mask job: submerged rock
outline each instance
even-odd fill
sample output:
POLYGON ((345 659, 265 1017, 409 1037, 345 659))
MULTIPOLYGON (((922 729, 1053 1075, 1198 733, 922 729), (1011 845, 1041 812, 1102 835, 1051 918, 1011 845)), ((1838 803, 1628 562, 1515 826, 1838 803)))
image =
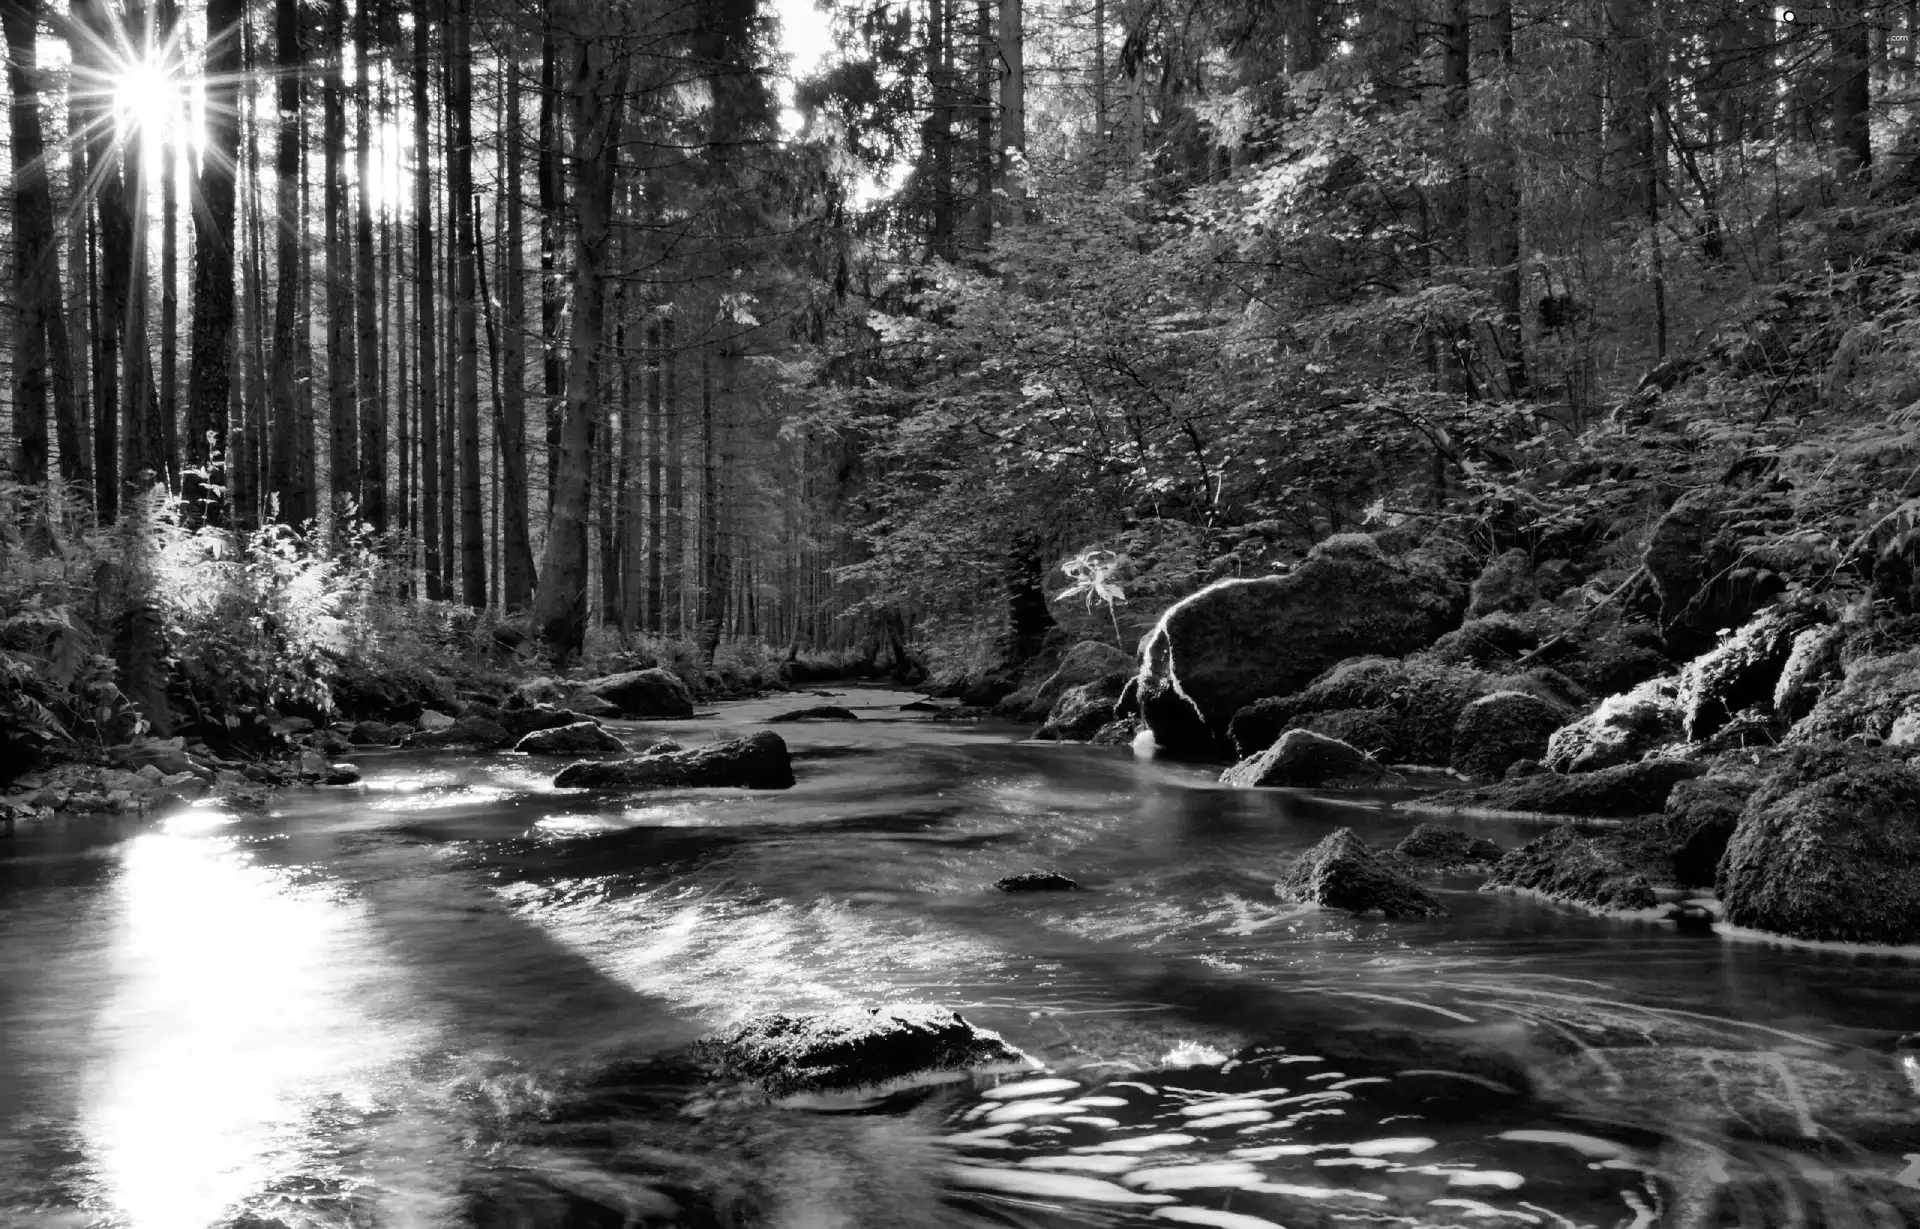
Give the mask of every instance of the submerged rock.
POLYGON ((842 706, 828 705, 819 705, 789 711, 765 718, 768 723, 777 723, 819 720, 857 720, 857 714, 851 710, 842 706))
POLYGON ((1436 793, 1413 804, 1420 808, 1475 809, 1540 813, 1595 818, 1625 818, 1661 812, 1673 788, 1680 782, 1704 774, 1705 767, 1695 762, 1666 759, 1627 764, 1594 772, 1571 774, 1547 772, 1507 779, 1489 786, 1436 793))
POLYGON ((1572 825, 1557 828, 1505 855, 1493 868, 1481 890, 1515 889, 1532 891, 1554 900, 1601 910, 1631 910, 1652 908, 1658 901, 1654 888, 1673 885, 1674 875, 1664 826, 1657 821, 1644 821, 1616 829, 1583 828, 1572 825))
POLYGON ((635 718, 685 718, 694 715, 693 695, 677 675, 658 667, 606 676, 584 683, 578 689, 578 695, 594 697, 614 706, 621 716, 635 718))
POLYGON ((1390 779, 1393 775, 1373 758, 1346 743, 1304 730, 1288 730, 1270 748, 1225 770, 1220 779, 1225 784, 1244 787, 1362 787, 1390 779))
POLYGON ((627 748, 621 740, 594 721, 580 721, 563 726, 536 730, 525 735, 513 748, 514 752, 537 755, 568 755, 627 754, 627 748))
POLYGON ((1338 829, 1302 855, 1288 868, 1276 886, 1277 893, 1290 899, 1358 913, 1380 913, 1390 918, 1444 916, 1447 911, 1432 895, 1371 850, 1350 828, 1338 829))
POLYGON ((1455 622, 1466 601, 1465 586, 1449 572, 1449 562, 1419 551, 1391 557, 1369 535, 1347 534, 1318 543, 1300 566, 1286 576, 1217 582, 1169 608, 1142 643, 1138 688, 1139 711, 1163 749, 1182 754, 1217 755, 1227 753, 1226 727, 1237 711, 1263 697, 1289 695, 1341 660, 1363 653, 1402 654, 1429 644, 1455 622))
POLYGON ((785 789, 795 784, 788 749, 781 736, 767 730, 743 737, 729 739, 684 751, 653 749, 649 753, 620 760, 575 763, 560 772, 553 783, 559 788, 669 788, 736 787, 755 789, 785 789))
POLYGON ((1034 870, 996 880, 993 886, 1001 891, 1011 893, 1074 891, 1080 888, 1078 882, 1055 871, 1034 870))
POLYGON ((1431 873, 1468 873, 1485 870, 1501 860, 1505 853, 1496 843, 1460 830, 1423 822, 1394 848, 1392 853, 1415 870, 1431 873))
POLYGON ((951 1009, 906 1005, 798 1015, 774 1013, 753 1017, 696 1043, 695 1054, 719 1069, 720 1075, 752 1079, 774 1095, 849 1089, 945 1073, 1031 1066, 1031 1060, 995 1033, 972 1025, 951 1009))
POLYGON ((1827 746, 1795 749, 1747 804, 1727 849, 1719 884, 1728 923, 1802 939, 1874 944, 1920 943, 1920 770, 1899 751, 1827 746))

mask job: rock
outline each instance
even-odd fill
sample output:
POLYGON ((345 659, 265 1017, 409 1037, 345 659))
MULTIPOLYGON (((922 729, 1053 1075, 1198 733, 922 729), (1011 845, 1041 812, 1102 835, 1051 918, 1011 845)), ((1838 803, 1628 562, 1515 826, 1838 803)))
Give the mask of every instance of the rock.
POLYGON ((535 730, 526 734, 512 747, 515 752, 536 755, 563 755, 584 756, 614 754, 627 755, 626 745, 618 738, 593 721, 579 721, 564 726, 535 730))
POLYGON ((1528 623, 1504 612, 1469 619, 1458 628, 1443 635, 1420 655, 1439 664, 1496 667, 1511 663, 1538 646, 1540 637, 1528 623))
POLYGON ((1301 565, 1285 576, 1217 582, 1169 608, 1143 641, 1137 687, 1139 711, 1163 749, 1180 754, 1228 754, 1227 726, 1237 711, 1264 697, 1291 695, 1337 662, 1363 653, 1402 654, 1427 645, 1453 625, 1465 603, 1465 590, 1442 562, 1420 551, 1392 558, 1368 535, 1338 535, 1315 546, 1301 565))
POLYGON ((1505 852, 1493 842, 1456 829, 1423 822, 1393 849, 1394 855, 1417 870, 1435 873, 1456 873, 1482 871, 1501 860, 1505 852))
POLYGON ((930 700, 916 700, 899 706, 899 711, 906 712, 939 712, 944 706, 930 700))
POLYGON ((1737 714, 1757 704, 1769 706, 1799 635, 1827 618, 1826 611, 1810 604, 1785 603, 1768 608, 1712 649, 1693 660, 1683 670, 1678 684, 1682 736, 1689 741, 1705 740, 1715 734, 1737 714))
POLYGON ((845 707, 830 705, 821 705, 787 711, 767 718, 767 723, 793 722, 817 720, 857 720, 857 714, 845 707))
POLYGON ((1226 769, 1220 778, 1223 783, 1243 787, 1364 787, 1391 779, 1392 774, 1370 756, 1341 741, 1298 729, 1283 734, 1271 747, 1226 769))
POLYGON ((329 770, 321 776, 320 783, 329 786, 342 786, 356 784, 361 780, 361 775, 357 768, 347 764, 329 765, 329 770))
POLYGON ((1229 738, 1244 756, 1266 748, 1289 728, 1306 728, 1362 746, 1386 762, 1446 765, 1450 759, 1454 725, 1469 702, 1499 687, 1493 675, 1416 659, 1402 661, 1377 657, 1362 657, 1343 661, 1291 696, 1264 699, 1237 711, 1229 725, 1229 738), (1334 719, 1333 713, 1351 714, 1334 719))
POLYGON ((1110 675, 1129 675, 1134 672, 1135 660, 1119 648, 1101 641, 1081 641, 1068 649, 1057 668, 1040 682, 1017 690, 995 704, 996 714, 1016 720, 1044 722, 1062 695, 1070 689, 1099 681, 1110 675))
POLYGON ((607 676, 584 683, 577 689, 580 696, 592 696, 611 704, 623 716, 637 718, 688 718, 694 714, 693 695, 677 675, 658 667, 607 676))
POLYGON ((374 721, 363 721, 354 723, 348 736, 348 742, 353 746, 387 745, 398 743, 404 735, 394 727, 385 723, 374 721))
POLYGON ((782 789, 792 787, 794 780, 787 746, 780 736, 765 730, 744 737, 729 739, 684 751, 652 749, 646 754, 619 760, 576 763, 558 773, 553 784, 562 788, 674 788, 739 787, 753 789, 782 789))
POLYGON ((597 720, 574 711, 542 704, 501 710, 492 716, 508 733, 511 739, 517 741, 536 731, 558 729, 583 722, 599 725, 597 720))
POLYGON ((1543 761, 1555 772, 1582 773, 1630 763, 1676 741, 1682 733, 1678 683, 1670 677, 1646 681, 1627 692, 1608 697, 1592 712, 1560 729, 1550 738, 1543 761))
POLYGON ((507 707, 564 706, 572 694, 573 689, 571 685, 555 678, 543 676, 529 680, 517 686, 507 701, 507 707))
POLYGON ((443 748, 455 746, 471 746, 483 749, 510 747, 516 740, 510 732, 498 722, 483 716, 463 716, 449 725, 432 730, 413 734, 406 738, 404 745, 411 748, 443 748))
POLYGON ((1654 525, 1642 560, 1660 603, 1660 623, 1669 629, 1711 639, 1722 628, 1743 626, 1762 605, 1786 588, 1786 580, 1772 569, 1743 566, 1742 552, 1732 526, 1727 491, 1718 485, 1700 488, 1686 494, 1654 525))
POLYGON ((1687 886, 1712 887, 1742 811, 1757 787, 1757 782, 1715 775, 1678 782, 1668 797, 1664 810, 1670 840, 1668 846, 1677 880, 1687 886))
POLYGON ((1072 891, 1079 890, 1080 886, 1076 881, 1055 871, 1041 871, 1035 870, 996 880, 993 886, 1002 892, 1013 893, 1072 891))
POLYGON ((1718 888, 1729 924, 1796 938, 1870 944, 1914 944, 1920 938, 1920 770, 1900 751, 1825 745, 1792 749, 1748 803, 1727 849, 1718 888))
POLYGON ((1538 587, 1533 581, 1533 567, 1530 555, 1524 550, 1512 549, 1488 562, 1471 586, 1466 614, 1469 619, 1477 619, 1497 612, 1520 613, 1529 609, 1541 597, 1538 587))
POLYGON ((1688 761, 1664 759, 1617 766, 1589 773, 1567 774, 1545 772, 1472 789, 1439 792, 1417 802, 1421 810, 1434 807, 1526 812, 1598 818, 1624 818, 1661 812, 1675 784, 1705 773, 1704 765, 1688 761))
POLYGON ((1568 825, 1559 827, 1505 855, 1490 872, 1482 891, 1506 889, 1531 891, 1554 900, 1601 910, 1632 910, 1652 908, 1658 901, 1654 888, 1675 883, 1671 860, 1667 854, 1664 827, 1656 821, 1646 821, 1616 829, 1594 829, 1568 825))
POLYGON ((568 703, 568 709, 583 717, 598 719, 619 717, 620 713, 618 706, 598 696, 583 694, 574 696, 568 703))
POLYGON ((970 1024, 952 1010, 915 1005, 865 1009, 857 1008, 806 1015, 776 1013, 753 1017, 696 1043, 695 1053, 717 1067, 723 1075, 752 1079, 774 1095, 855 1088, 954 1071, 978 1071, 1030 1066, 1032 1061, 996 1034, 970 1024))
POLYGON ((163 780, 166 775, 161 769, 152 764, 147 764, 137 771, 135 775, 148 783, 149 787, 156 785, 163 780))
POLYGON ((1125 717, 1113 721, 1101 727, 1089 740, 1094 746, 1131 745, 1143 728, 1137 717, 1125 717))
POLYGON ((1819 699, 1822 684, 1841 673, 1840 649, 1844 639, 1844 629, 1834 623, 1806 628, 1797 634, 1775 686, 1772 702, 1772 710, 1780 720, 1790 724, 1798 721, 1810 713, 1819 699))
POLYGON ((300 756, 298 767, 299 775, 304 778, 317 779, 324 777, 331 771, 331 765, 321 754, 310 752, 300 756))
POLYGON ((1124 674, 1112 674, 1096 680, 1071 687, 1060 693, 1044 723, 1034 737, 1039 740, 1088 741, 1115 719, 1115 702, 1131 677, 1124 674))
POLYGON ((181 772, 165 776, 159 783, 159 791, 169 796, 185 800, 197 799, 205 795, 210 789, 210 782, 192 772, 181 772))
POLYGON ((1275 888, 1285 898, 1358 913, 1380 913, 1390 918, 1446 916, 1446 911, 1432 895, 1371 851, 1350 828, 1341 828, 1314 845, 1288 868, 1275 888))
POLYGON ((347 754, 353 746, 345 736, 331 730, 318 732, 312 739, 312 745, 324 754, 332 755, 347 754))
POLYGON ((269 726, 275 733, 285 737, 294 737, 313 733, 316 727, 312 720, 303 716, 281 716, 270 721, 269 726))
POLYGON ((1502 780, 1515 780, 1538 775, 1549 771, 1541 761, 1533 759, 1523 759, 1509 766, 1503 775, 1502 780))
POLYGON ((417 731, 429 733, 436 732, 451 727, 454 723, 454 718, 444 713, 433 710, 424 710, 419 716, 415 723, 417 731))
POLYGON ((1812 745, 1863 736, 1885 741, 1891 736, 1895 724, 1909 712, 1920 711, 1920 649, 1890 655, 1860 658, 1849 665, 1840 684, 1825 691, 1805 716, 1788 730, 1786 743, 1812 745))
POLYGON ((1527 693, 1518 691, 1497 691, 1473 701, 1462 710, 1452 730, 1450 767, 1469 777, 1500 779, 1513 764, 1545 755, 1550 738, 1566 719, 1565 710, 1527 693))

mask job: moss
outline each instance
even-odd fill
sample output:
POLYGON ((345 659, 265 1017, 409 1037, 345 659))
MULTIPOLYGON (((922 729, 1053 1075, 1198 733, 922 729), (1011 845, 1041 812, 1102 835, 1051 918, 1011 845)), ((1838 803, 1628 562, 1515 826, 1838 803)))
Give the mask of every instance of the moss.
POLYGON ((1603 910, 1629 910, 1650 908, 1658 902, 1654 888, 1674 881, 1672 862, 1665 848, 1664 829, 1657 823, 1642 823, 1619 829, 1584 829, 1571 825, 1559 827, 1509 853, 1493 868, 1482 890, 1516 889, 1536 892, 1551 899, 1603 910))
POLYGON ((1674 679, 1648 680, 1627 692, 1607 697, 1594 711, 1554 733, 1543 761, 1556 772, 1587 772, 1629 763, 1678 739, 1681 725, 1678 684, 1674 679))
POLYGON ((1490 840, 1472 836, 1461 830, 1423 822, 1392 850, 1395 856, 1419 870, 1431 872, 1450 872, 1483 870, 1499 862, 1506 852, 1490 840))
POLYGON ((1536 696, 1518 691, 1498 691, 1474 700, 1461 711, 1451 734, 1451 768, 1471 777, 1499 779, 1513 763, 1542 756, 1553 733, 1565 722, 1566 711, 1536 696))
POLYGON ((1696 658, 1683 670, 1678 684, 1683 737, 1692 742, 1714 735, 1738 713, 1757 705, 1771 709, 1772 697, 1794 649, 1798 635, 1829 617, 1824 610, 1812 604, 1784 603, 1765 610, 1712 649, 1696 658))
POLYGON ((1876 944, 1920 943, 1920 771, 1899 751, 1826 746, 1801 748, 1784 758, 1747 806, 1727 850, 1719 885, 1729 923, 1797 938, 1876 944))
POLYGON ((1849 666, 1840 685, 1821 697, 1805 718, 1793 725, 1786 740, 1798 744, 1814 744, 1863 735, 1885 740, 1897 720, 1911 708, 1920 707, 1920 648, 1900 653, 1857 660, 1849 666))
POLYGON ((1389 918, 1445 916, 1446 911, 1439 901, 1373 852, 1350 828, 1341 828, 1316 844, 1290 866, 1276 888, 1282 895, 1304 903, 1312 903, 1356 913, 1380 913, 1389 918))
POLYGON ((1437 793, 1422 801, 1422 806, 1501 810, 1599 818, 1626 818, 1662 812, 1671 791, 1681 781, 1704 774, 1706 767, 1693 762, 1668 759, 1627 764, 1589 773, 1563 774, 1548 772, 1510 779, 1478 788, 1437 793))
POLYGON ((1710 887, 1716 882, 1717 872, 1744 808, 1757 787, 1755 781, 1712 775, 1679 782, 1669 795, 1664 810, 1669 849, 1678 881, 1689 886, 1710 887))

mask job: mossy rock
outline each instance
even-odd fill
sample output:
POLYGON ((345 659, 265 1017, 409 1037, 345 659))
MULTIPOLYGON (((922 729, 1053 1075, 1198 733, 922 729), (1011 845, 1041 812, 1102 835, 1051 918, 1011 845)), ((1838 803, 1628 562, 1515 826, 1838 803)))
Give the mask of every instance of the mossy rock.
POLYGON ((1495 843, 1460 830, 1430 823, 1423 823, 1394 847, 1392 855, 1411 868, 1424 873, 1467 873, 1487 870, 1505 856, 1505 851, 1495 843))
POLYGON ((1275 888, 1281 896, 1303 903, 1311 903, 1359 914, 1377 913, 1389 918, 1441 917, 1448 913, 1438 900, 1386 860, 1375 854, 1350 828, 1341 828, 1316 844, 1290 865, 1275 888))
POLYGON ((1549 899, 1603 911, 1647 909, 1659 903, 1655 889, 1677 884, 1664 825, 1657 820, 1645 820, 1618 829, 1584 828, 1573 825, 1559 827, 1505 855, 1490 872, 1482 891, 1507 889, 1531 891, 1549 899))
POLYGON ((1478 788, 1440 792, 1419 801, 1418 807, 1506 811, 1597 818, 1624 818, 1661 813, 1671 792, 1678 783, 1704 774, 1707 768, 1696 762, 1673 759, 1658 759, 1623 765, 1587 773, 1569 774, 1546 772, 1509 779, 1478 788))
POLYGON ((1796 749, 1783 759, 1748 803, 1726 851, 1718 884, 1728 923, 1800 939, 1872 944, 1920 943, 1920 771, 1903 751, 1823 745, 1796 749))
POLYGON ((1296 728, 1285 733, 1270 748, 1223 771, 1221 781, 1226 784, 1243 787, 1357 788, 1392 780, 1392 774, 1369 755, 1343 742, 1296 728))
POLYGON ((1518 691, 1498 691, 1478 698, 1462 709, 1452 731, 1450 767, 1471 778, 1500 779, 1512 764, 1527 759, 1537 759, 1545 754, 1550 739, 1566 720, 1567 711, 1534 695, 1518 691))
POLYGON ((1709 651, 1694 659, 1680 674, 1679 697, 1682 736, 1689 741, 1701 741, 1714 735, 1738 714, 1756 706, 1772 707, 1774 694, 1800 635, 1829 619, 1826 611, 1816 604, 1794 602, 1768 608, 1709 651))
POLYGON ((1089 741, 1115 719, 1115 702, 1129 681, 1131 675, 1116 673, 1090 682, 1073 686, 1060 693, 1041 728, 1034 736, 1037 740, 1060 741, 1089 741))
POLYGON ((1629 691, 1606 698, 1593 711, 1557 730, 1549 741, 1543 762, 1555 772, 1588 772, 1631 763, 1680 740, 1682 726, 1679 685, 1676 679, 1664 678, 1645 681, 1629 691))

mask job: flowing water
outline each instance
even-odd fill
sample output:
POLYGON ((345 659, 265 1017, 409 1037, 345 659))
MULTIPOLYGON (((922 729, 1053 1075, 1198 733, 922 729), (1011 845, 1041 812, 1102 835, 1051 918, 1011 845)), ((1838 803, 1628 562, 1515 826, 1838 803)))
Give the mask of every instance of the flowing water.
MULTIPOLYGON (((1217 788, 1208 770, 1136 758, 1128 749, 1027 744, 1018 730, 900 712, 901 692, 847 690, 860 721, 779 726, 797 754, 795 789, 596 795, 552 790, 550 766, 513 756, 367 752, 359 788, 284 791, 265 815, 192 807, 154 821, 98 821, 0 844, 0 1224, 30 1228, 766 1225, 805 1229, 907 1226, 1619 1226, 1920 1225, 1920 1065, 1893 1038, 1920 1027, 1920 960, 1756 944, 1654 920, 1608 920, 1445 882, 1446 920, 1360 920, 1281 903, 1271 887, 1279 863, 1342 824, 1389 845, 1416 821, 1383 803, 1217 788), (754 1012, 907 1001, 947 1004, 1025 1049, 1039 1068, 909 1091, 769 1104, 703 1084, 678 1056, 688 1039, 754 1012), (1032 868, 1058 868, 1086 885, 1080 893, 1004 896, 990 882, 1032 868)), ((689 741, 744 730, 806 700, 789 696, 650 727, 689 741)), ((1508 846, 1534 834, 1524 824, 1468 825, 1508 846)))

